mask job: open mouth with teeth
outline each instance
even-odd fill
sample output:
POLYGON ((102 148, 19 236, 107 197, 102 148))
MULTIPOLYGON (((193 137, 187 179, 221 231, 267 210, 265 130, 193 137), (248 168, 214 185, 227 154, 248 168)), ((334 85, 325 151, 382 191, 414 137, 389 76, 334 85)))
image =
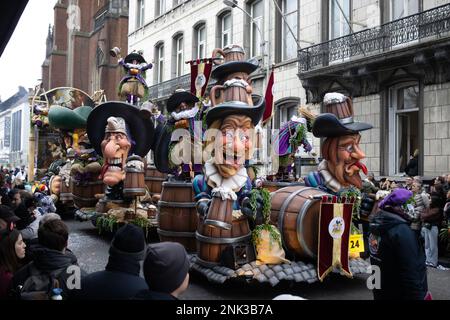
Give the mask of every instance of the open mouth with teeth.
POLYGON ((242 155, 236 154, 229 154, 225 152, 224 152, 222 156, 223 156, 223 163, 221 164, 230 165, 236 168, 240 167, 244 162, 244 158, 242 155))
POLYGON ((102 176, 104 183, 111 186, 116 184, 120 182, 120 181, 124 179, 125 172, 124 171, 124 162, 123 158, 116 157, 114 158, 109 158, 104 160, 106 160, 104 165, 102 169, 102 176))

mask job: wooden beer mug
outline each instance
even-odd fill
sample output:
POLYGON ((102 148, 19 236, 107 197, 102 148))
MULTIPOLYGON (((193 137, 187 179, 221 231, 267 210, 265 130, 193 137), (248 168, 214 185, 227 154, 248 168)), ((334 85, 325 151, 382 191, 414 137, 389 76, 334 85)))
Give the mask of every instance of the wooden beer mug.
POLYGON ((241 46, 234 44, 230 44, 222 49, 218 48, 214 49, 213 52, 212 57, 216 57, 218 54, 222 56, 224 60, 223 61, 219 60, 214 60, 214 64, 219 65, 223 63, 234 61, 243 61, 245 56, 245 52, 243 48, 241 46))
POLYGON ((250 85, 246 81, 238 79, 232 79, 225 82, 224 85, 217 85, 212 88, 210 94, 210 98, 212 106, 225 102, 238 102, 246 104, 253 106, 252 93, 252 89, 250 85))
POLYGON ((229 199, 224 200, 220 197, 213 197, 211 201, 210 207, 207 215, 204 221, 204 225, 221 229, 230 230, 232 226, 232 222, 233 216, 232 217, 233 209, 233 200, 229 199))
POLYGON ((146 194, 145 175, 144 164, 143 160, 140 156, 135 155, 128 157, 125 170, 126 173, 125 178, 123 192, 124 196, 129 197, 142 196, 146 194))

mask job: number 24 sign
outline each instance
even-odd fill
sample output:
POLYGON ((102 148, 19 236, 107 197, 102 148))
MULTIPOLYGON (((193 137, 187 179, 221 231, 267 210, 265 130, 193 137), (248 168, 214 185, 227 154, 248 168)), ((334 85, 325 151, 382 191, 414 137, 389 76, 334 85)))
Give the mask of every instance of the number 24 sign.
POLYGON ((353 234, 355 235, 350 235, 349 240, 349 252, 353 253, 357 253, 364 252, 364 246, 363 235, 361 234, 353 234))

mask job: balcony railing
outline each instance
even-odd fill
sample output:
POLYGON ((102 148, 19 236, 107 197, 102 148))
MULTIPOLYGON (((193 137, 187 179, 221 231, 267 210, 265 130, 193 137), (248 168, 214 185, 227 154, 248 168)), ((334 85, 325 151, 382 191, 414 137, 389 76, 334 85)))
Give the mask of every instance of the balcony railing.
MULTIPOLYGON (((177 89, 184 89, 188 91, 190 90, 191 83, 190 74, 187 74, 182 76, 166 81, 159 83, 149 87, 149 95, 150 99, 155 100, 162 100, 169 97, 177 89)), ((208 85, 208 87, 214 85, 215 81, 214 79, 210 78, 208 85)))
POLYGON ((390 51, 403 44, 413 43, 418 40, 433 36, 438 38, 440 37, 449 36, 450 26, 450 4, 446 4, 423 12, 384 24, 374 28, 364 30, 306 48, 299 50, 298 54, 299 66, 299 74, 324 67, 328 66, 333 63, 343 62, 351 58, 358 58, 379 53, 390 51))

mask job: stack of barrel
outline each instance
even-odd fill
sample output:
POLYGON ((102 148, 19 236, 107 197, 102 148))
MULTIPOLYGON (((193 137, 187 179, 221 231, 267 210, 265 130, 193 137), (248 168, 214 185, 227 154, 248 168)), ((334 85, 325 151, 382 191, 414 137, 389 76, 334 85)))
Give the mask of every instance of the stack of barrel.
MULTIPOLYGON (((199 220, 198 226, 196 234, 198 258, 205 263, 211 265, 216 265, 221 263, 222 254, 227 247, 238 245, 251 246, 251 233, 247 218, 245 216, 237 217, 233 217, 233 201, 229 199, 224 200, 219 197, 213 197, 207 216, 199 220)), ((213 71, 211 76, 217 80, 217 85, 212 88, 210 94, 211 107, 227 102, 235 102, 253 106, 252 89, 249 83, 249 74, 256 70, 258 66, 258 62, 254 60, 244 60, 245 56, 245 51, 241 46, 233 44, 222 49, 218 48, 213 51, 213 58, 220 54, 223 58, 222 61, 214 60, 218 65, 213 71)))

